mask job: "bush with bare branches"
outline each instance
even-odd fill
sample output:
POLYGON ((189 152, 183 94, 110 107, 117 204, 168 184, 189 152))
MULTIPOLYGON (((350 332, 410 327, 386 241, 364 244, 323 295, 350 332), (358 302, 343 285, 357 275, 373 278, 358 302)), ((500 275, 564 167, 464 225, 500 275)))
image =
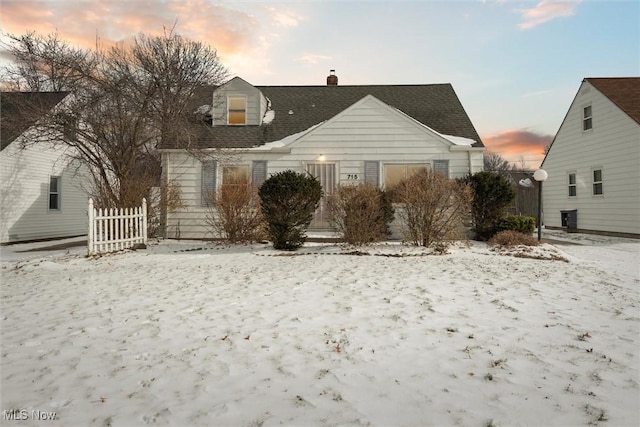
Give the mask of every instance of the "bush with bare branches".
POLYGON ((265 224, 262 213, 257 189, 245 181, 231 184, 223 184, 218 191, 210 196, 214 202, 207 213, 207 222, 219 236, 232 243, 257 241, 265 238, 265 224))
POLYGON ((538 245, 538 241, 534 237, 529 234, 524 233, 512 230, 505 230, 507 231, 502 231, 493 236, 489 241, 489 244, 493 246, 512 247, 521 245, 526 246, 534 246, 538 245))
POLYGON ((450 180, 444 176, 427 170, 422 170, 405 179, 394 189, 395 201, 402 204, 402 208, 398 209, 400 217, 403 221, 403 233, 406 239, 417 245, 426 246, 450 240, 457 240, 465 237, 465 222, 468 218, 473 197, 471 189, 462 182, 455 180, 450 180))
POLYGON ((391 202, 385 193, 376 186, 368 183, 356 185, 340 185, 334 194, 328 199, 329 219, 330 224, 341 234, 346 242, 355 245, 364 245, 379 241, 389 234, 389 223, 393 220, 394 212, 391 202))

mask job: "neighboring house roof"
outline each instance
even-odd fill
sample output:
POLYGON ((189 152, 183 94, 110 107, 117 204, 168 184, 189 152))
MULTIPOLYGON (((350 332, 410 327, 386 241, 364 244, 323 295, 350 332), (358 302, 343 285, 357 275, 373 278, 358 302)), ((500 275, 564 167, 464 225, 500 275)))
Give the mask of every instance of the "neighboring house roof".
MULTIPOLYGON (((485 147, 450 83, 427 85, 373 85, 351 86, 256 86, 270 102, 275 115, 272 122, 258 126, 221 126, 209 127, 199 126, 193 129, 198 148, 248 148, 283 139, 288 136, 304 131, 335 116, 368 95, 372 95, 383 102, 401 111, 421 123, 440 133, 472 139, 476 142, 473 147, 485 147)), ((197 93, 195 106, 212 103, 214 87, 205 87, 197 93)))
POLYGON ((67 96, 68 92, 0 92, 0 151, 9 145, 14 140, 37 122, 43 113, 49 111, 63 99, 67 96))
POLYGON ((640 124, 640 77, 627 77, 625 78, 585 78, 585 80, 595 87, 599 91, 608 98, 630 117, 640 124))

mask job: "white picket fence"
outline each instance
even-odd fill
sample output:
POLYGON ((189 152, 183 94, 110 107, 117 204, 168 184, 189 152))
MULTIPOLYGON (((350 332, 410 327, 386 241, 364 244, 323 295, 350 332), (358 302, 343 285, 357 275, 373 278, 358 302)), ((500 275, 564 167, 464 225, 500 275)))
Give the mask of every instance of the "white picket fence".
POLYGON ((92 255, 117 251, 132 247, 137 244, 147 244, 147 204, 146 199, 142 199, 142 206, 133 208, 119 209, 110 208, 108 209, 94 209, 93 200, 89 198, 89 204, 88 213, 89 217, 88 226, 88 254, 92 255))

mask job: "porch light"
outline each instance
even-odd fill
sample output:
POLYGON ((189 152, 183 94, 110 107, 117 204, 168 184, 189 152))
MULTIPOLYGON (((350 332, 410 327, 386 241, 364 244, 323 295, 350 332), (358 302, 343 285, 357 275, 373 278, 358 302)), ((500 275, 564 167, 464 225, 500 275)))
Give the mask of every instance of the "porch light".
POLYGON ((324 154, 320 154, 322 155, 318 156, 317 160, 321 162, 324 162, 326 160, 326 156, 324 154))

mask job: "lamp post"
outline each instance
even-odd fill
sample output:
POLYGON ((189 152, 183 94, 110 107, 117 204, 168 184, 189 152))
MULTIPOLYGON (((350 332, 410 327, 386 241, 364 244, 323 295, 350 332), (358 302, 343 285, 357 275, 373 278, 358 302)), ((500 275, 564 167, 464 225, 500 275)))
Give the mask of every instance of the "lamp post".
POLYGON ((539 169, 534 172, 533 176, 534 180, 538 182, 538 214, 537 218, 538 236, 538 241, 541 241, 542 209, 542 190, 543 182, 548 178, 548 174, 544 169, 539 169))

